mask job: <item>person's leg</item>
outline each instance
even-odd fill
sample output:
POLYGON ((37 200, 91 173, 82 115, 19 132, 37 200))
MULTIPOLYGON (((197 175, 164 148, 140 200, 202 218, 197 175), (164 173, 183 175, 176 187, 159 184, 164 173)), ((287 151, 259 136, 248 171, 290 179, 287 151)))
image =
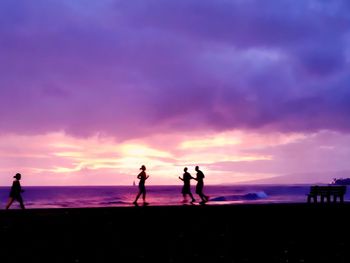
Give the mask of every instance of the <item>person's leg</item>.
POLYGON ((203 184, 198 183, 196 187, 196 192, 202 200, 203 201, 205 201, 203 191, 203 184))
POLYGON ((201 192, 199 187, 197 186, 199 185, 197 185, 195 193, 201 198, 201 192))
POLYGON ((132 203, 137 203, 138 200, 141 195, 141 191, 140 190, 136 197, 135 201, 132 203))
POLYGON ((24 211, 25 208, 22 197, 20 195, 17 199, 17 200, 20 204, 21 209, 23 209, 24 211))
POLYGON ((200 195, 201 198, 201 202, 200 200, 199 204, 203 205, 207 202, 202 193, 201 196, 200 195))
POLYGON ((146 191, 144 188, 143 193, 143 201, 145 204, 146 200, 146 191))
POLYGON ((193 197, 192 193, 189 193, 190 196, 192 200, 191 201, 191 202, 195 202, 195 198, 193 197))
POLYGON ((6 210, 9 209, 12 204, 14 200, 14 198, 10 197, 6 206, 6 210))
POLYGON ((200 193, 199 195, 202 201, 202 202, 206 202, 206 200, 203 194, 204 193, 200 193))

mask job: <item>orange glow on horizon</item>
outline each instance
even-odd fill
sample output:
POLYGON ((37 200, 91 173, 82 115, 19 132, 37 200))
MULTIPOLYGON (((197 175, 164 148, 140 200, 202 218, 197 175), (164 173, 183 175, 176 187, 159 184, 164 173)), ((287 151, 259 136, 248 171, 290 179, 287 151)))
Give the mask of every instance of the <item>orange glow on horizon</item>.
MULTIPOLYGON (((302 134, 261 134, 238 131, 229 132, 206 135, 202 137, 185 135, 162 135, 159 141, 153 138, 148 138, 119 142, 112 138, 95 136, 87 138, 75 138, 62 133, 55 133, 38 136, 20 136, 10 135, 0 137, 0 154, 3 158, 2 163, 2 171, 9 174, 13 173, 14 167, 24 173, 36 178, 43 178, 38 182, 56 182, 69 184, 89 184, 90 176, 95 176, 94 183, 100 178, 112 178, 102 184, 120 184, 127 183, 137 174, 140 165, 145 164, 152 177, 150 181, 154 184, 163 183, 178 184, 178 176, 182 174, 183 167, 187 166, 193 170, 195 165, 200 165, 205 172, 212 175, 207 178, 207 183, 227 183, 244 182, 266 178, 273 178, 279 174, 272 172, 258 172, 260 163, 275 162, 274 154, 261 150, 283 145, 292 144, 307 138, 302 134), (237 172, 234 168, 227 170, 224 165, 235 165, 239 167, 249 162, 248 172, 237 172), (250 172, 254 166, 257 172, 250 172)), ((34 180, 31 184, 39 184, 34 180)))

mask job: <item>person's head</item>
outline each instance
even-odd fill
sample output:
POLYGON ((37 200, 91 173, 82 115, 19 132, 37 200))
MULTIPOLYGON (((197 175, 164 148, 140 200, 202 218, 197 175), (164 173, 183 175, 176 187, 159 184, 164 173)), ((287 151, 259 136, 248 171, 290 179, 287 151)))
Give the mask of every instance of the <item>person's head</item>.
POLYGON ((199 166, 196 166, 195 169, 195 171, 199 171, 199 166))
POLYGON ((22 174, 18 173, 14 176, 15 179, 20 180, 21 179, 21 175, 22 174))
POLYGON ((146 169, 145 165, 142 165, 140 169, 140 170, 145 171, 146 169))
POLYGON ((188 168, 186 166, 184 169, 184 172, 187 172, 188 168))

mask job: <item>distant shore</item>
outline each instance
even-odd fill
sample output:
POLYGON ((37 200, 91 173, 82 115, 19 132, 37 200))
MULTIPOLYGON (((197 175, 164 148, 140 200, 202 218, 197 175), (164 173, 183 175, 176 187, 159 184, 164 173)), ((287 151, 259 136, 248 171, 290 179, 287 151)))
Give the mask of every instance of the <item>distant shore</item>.
POLYGON ((311 204, 265 204, 205 206, 167 206, 100 208, 14 210, 0 211, 0 243, 2 250, 1 262, 149 262, 159 261, 168 262, 350 262, 350 255, 348 250, 350 246, 349 235, 350 203, 343 204, 319 205, 311 204))

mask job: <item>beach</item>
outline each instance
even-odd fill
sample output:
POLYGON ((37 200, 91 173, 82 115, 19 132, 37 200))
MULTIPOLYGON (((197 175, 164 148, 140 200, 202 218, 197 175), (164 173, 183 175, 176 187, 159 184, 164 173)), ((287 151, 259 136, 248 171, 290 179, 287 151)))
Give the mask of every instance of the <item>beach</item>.
POLYGON ((156 261, 163 262, 350 262, 349 250, 350 246, 348 222, 350 218, 350 204, 283 204, 249 204, 200 206, 200 205, 93 208, 41 209, 16 210, 0 211, 1 262, 152 262, 156 261))

